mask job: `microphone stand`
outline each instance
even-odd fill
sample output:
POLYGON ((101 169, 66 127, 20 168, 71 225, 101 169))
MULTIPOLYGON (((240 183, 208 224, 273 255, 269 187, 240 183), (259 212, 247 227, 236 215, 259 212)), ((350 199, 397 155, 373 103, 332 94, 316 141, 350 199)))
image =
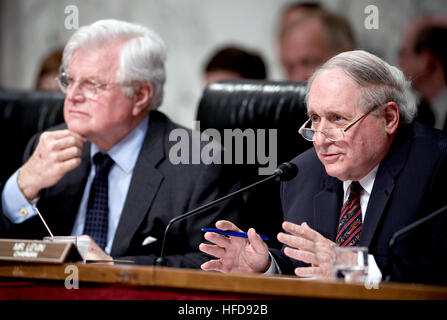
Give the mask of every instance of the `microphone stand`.
POLYGON ((156 259, 154 265, 158 266, 162 266, 166 264, 166 260, 164 257, 164 252, 167 235, 170 228, 174 223, 185 218, 193 215, 198 213, 203 210, 220 203, 240 193, 244 192, 270 180, 276 179, 280 180, 278 176, 282 174, 282 171, 277 171, 272 175, 266 178, 248 186, 233 192, 223 197, 197 208, 190 211, 174 218, 169 222, 165 230, 162 245, 160 256, 156 259))
POLYGON ((414 230, 418 229, 419 227, 432 220, 447 210, 447 205, 440 208, 427 216, 420 219, 406 226, 395 232, 389 242, 389 246, 387 257, 387 273, 385 278, 386 282, 391 280, 392 268, 391 263, 393 262, 394 252, 396 246, 398 242, 410 234, 414 230))
POLYGON ((164 258, 165 252, 165 246, 168 232, 170 228, 174 223, 193 215, 198 213, 203 210, 222 202, 234 196, 243 192, 251 189, 259 185, 271 180, 276 179, 276 181, 287 181, 291 179, 296 176, 298 172, 298 168, 295 164, 286 162, 282 164, 275 170, 273 174, 268 177, 250 185, 238 190, 231 193, 221 198, 215 200, 211 202, 181 215, 170 220, 165 230, 162 243, 161 248, 160 256, 154 261, 154 265, 159 266, 166 265, 166 259, 164 258))

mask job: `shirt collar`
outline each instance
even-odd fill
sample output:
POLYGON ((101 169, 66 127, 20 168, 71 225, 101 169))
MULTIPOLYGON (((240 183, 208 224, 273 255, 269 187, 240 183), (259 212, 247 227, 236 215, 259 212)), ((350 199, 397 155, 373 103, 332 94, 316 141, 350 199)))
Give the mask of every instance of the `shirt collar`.
MULTIPOLYGON (((128 173, 133 169, 135 165, 144 140, 147 132, 149 121, 148 122, 148 116, 142 120, 140 124, 109 150, 108 149, 107 153, 114 161, 117 166, 125 172, 128 173)), ((91 162, 93 157, 97 152, 101 152, 99 148, 94 144, 92 142, 90 151, 92 152, 90 154, 91 162)))
MULTIPOLYGON (((371 194, 375 179, 379 165, 378 165, 370 171, 367 175, 358 181, 364 190, 369 194, 371 194)), ((345 196, 347 194, 348 188, 352 182, 352 180, 345 180, 347 181, 343 181, 343 186, 345 196)))

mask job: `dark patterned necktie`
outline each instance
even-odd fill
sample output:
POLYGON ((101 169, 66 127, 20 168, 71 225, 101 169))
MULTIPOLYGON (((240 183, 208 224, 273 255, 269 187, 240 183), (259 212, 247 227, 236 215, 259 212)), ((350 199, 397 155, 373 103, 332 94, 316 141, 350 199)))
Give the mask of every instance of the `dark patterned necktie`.
POLYGON ((108 174, 114 162, 107 154, 100 153, 96 153, 93 159, 95 166, 95 176, 90 191, 84 228, 84 234, 90 235, 99 246, 103 249, 105 248, 107 242, 108 222, 109 207, 108 206, 108 174))
POLYGON ((360 236, 362 228, 362 212, 360 204, 360 194, 363 189, 357 181, 352 181, 350 189, 350 193, 348 199, 343 206, 341 211, 338 230, 336 240, 337 245, 342 247, 349 246, 358 246, 359 244, 360 236))

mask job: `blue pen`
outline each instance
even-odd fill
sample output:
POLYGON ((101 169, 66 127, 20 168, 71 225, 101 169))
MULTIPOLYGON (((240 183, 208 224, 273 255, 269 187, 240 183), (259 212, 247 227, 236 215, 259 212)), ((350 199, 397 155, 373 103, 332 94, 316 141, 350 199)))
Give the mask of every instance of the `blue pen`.
MULTIPOLYGON (((248 237, 246 232, 228 231, 224 231, 219 229, 213 228, 202 228, 202 231, 207 232, 212 232, 227 236, 232 236, 246 238, 248 237)), ((268 236, 258 234, 263 240, 269 240, 268 236)))

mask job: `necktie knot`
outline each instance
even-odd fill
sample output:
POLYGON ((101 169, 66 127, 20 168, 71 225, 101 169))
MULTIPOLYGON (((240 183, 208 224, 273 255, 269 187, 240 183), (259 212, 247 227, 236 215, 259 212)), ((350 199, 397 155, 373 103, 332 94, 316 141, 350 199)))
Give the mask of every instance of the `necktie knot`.
POLYGON ((95 163, 96 173, 98 173, 99 172, 103 174, 108 175, 109 172, 114 162, 110 157, 108 154, 104 154, 104 153, 99 152, 94 155, 93 159, 94 165, 95 163))
POLYGON ((359 182, 357 181, 353 181, 350 186, 350 194, 353 196, 358 196, 361 192, 363 189, 359 182))

